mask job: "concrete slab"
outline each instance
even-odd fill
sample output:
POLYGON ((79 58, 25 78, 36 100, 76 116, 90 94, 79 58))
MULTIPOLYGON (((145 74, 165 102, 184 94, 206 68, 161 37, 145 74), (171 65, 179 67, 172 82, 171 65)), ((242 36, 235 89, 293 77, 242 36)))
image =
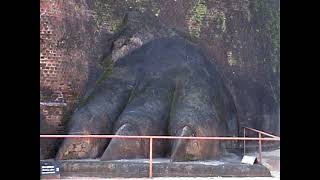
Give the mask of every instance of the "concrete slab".
MULTIPOLYGON (((241 164, 241 157, 232 156, 226 157, 227 161, 203 161, 181 162, 172 162, 168 159, 162 158, 153 159, 153 177, 271 177, 270 171, 265 166, 257 164, 252 165, 248 164, 241 164)), ((86 160, 67 160, 59 161, 61 170, 61 178, 75 177, 108 178, 143 178, 149 176, 149 159, 118 160, 108 161, 101 161, 97 159, 88 159, 86 160)))

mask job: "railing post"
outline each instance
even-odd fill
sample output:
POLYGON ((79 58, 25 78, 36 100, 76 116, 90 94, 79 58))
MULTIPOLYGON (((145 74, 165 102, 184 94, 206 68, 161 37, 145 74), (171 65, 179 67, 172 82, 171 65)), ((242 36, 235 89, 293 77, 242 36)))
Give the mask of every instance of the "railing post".
POLYGON ((149 178, 152 178, 152 153, 153 149, 152 151, 153 138, 150 138, 150 142, 149 155, 149 178))
POLYGON ((259 160, 262 165, 262 144, 261 137, 261 133, 259 133, 259 139, 260 137, 259 142, 259 160))
MULTIPOLYGON (((243 157, 245 154, 246 142, 247 141, 243 140, 243 149, 244 147, 243 153, 243 157)), ((244 139, 246 135, 246 128, 244 128, 244 137, 243 135, 244 139)))

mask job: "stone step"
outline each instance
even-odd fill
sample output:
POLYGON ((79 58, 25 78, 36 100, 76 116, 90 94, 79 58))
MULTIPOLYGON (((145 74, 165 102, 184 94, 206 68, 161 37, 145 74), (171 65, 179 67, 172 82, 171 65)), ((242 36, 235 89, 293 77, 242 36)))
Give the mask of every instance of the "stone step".
MULTIPOLYGON (((247 164, 243 164, 239 162, 204 161, 180 162, 170 162, 170 160, 165 158, 158 158, 153 160, 153 177, 271 177, 270 171, 265 166, 258 164, 251 165, 247 164)), ((120 160, 107 161, 91 160, 67 160, 57 161, 60 165, 61 173, 61 177, 91 177, 114 178, 118 177, 125 178, 134 178, 149 177, 149 163, 148 159, 120 160)), ((48 161, 47 159, 42 161, 48 161)))

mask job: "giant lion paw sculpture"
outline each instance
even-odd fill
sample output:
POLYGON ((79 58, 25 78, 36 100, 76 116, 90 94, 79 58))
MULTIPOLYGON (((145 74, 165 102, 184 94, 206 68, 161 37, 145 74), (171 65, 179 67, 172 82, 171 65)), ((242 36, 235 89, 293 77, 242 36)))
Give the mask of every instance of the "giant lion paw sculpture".
MULTIPOLYGON (((72 114, 70 125, 69 134, 105 134, 128 135, 161 135, 184 136, 238 136, 238 126, 235 107, 231 96, 224 84, 214 65, 199 48, 186 40, 178 38, 162 38, 150 42, 117 61, 110 76, 97 86, 88 102, 72 114)), ((72 139, 65 139, 57 154, 56 159, 70 159, 99 158, 103 160, 141 158, 149 157, 149 139, 72 139)), ((207 140, 170 140, 154 140, 154 156, 162 156, 169 155, 172 161, 211 159, 217 158, 221 151, 220 141, 207 140)))

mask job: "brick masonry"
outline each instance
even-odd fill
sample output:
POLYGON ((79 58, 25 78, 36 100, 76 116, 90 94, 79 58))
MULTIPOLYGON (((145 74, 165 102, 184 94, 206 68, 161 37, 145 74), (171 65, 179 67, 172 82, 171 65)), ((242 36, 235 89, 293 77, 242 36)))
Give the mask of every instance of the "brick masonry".
MULTIPOLYGON (((99 75, 101 71, 98 62, 103 53, 103 43, 109 34, 95 27, 96 22, 94 11, 91 10, 94 1, 89 0, 85 1, 67 0, 41 0, 40 3, 40 101, 41 127, 41 134, 61 134, 65 133, 65 124, 66 114, 74 110, 75 106, 87 88, 89 81, 94 81, 99 75)), ((43 146, 45 141, 41 141, 43 146)), ((45 146, 43 149, 49 148, 45 146)))
POLYGON ((59 0, 41 0, 40 3, 40 103, 41 101, 40 109, 48 123, 56 126, 57 130, 61 130, 59 121, 65 113, 60 111, 65 111, 72 110, 85 91, 88 81, 96 79, 100 72, 98 62, 103 53, 103 43, 108 36, 103 30, 95 28, 96 18, 95 13, 92 9, 95 1, 89 0, 85 1, 67 0, 69 1, 59 0), (62 103, 62 106, 53 106, 49 103, 62 103), (65 102, 65 108, 63 106, 65 102))
MULTIPOLYGON (((41 1, 40 6, 40 81, 40 102, 48 103, 49 102, 63 102, 67 103, 68 107, 72 106, 77 99, 79 90, 84 86, 83 82, 87 79, 87 73, 86 61, 81 53, 71 53, 60 47, 64 43, 63 36, 66 30, 63 26, 66 17, 66 13, 62 7, 62 1, 41 1), (83 71, 71 64, 76 62, 83 66, 83 71)), ((46 122, 56 128, 54 131, 58 132, 62 130, 61 121, 64 109, 62 106, 40 105, 40 109, 46 122)))

